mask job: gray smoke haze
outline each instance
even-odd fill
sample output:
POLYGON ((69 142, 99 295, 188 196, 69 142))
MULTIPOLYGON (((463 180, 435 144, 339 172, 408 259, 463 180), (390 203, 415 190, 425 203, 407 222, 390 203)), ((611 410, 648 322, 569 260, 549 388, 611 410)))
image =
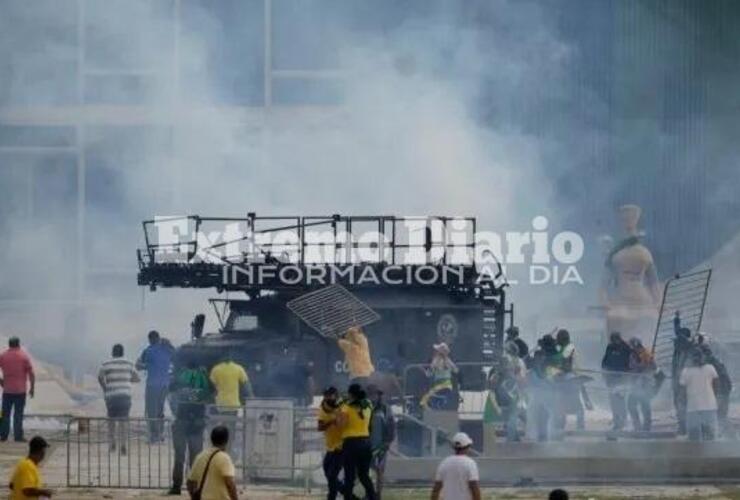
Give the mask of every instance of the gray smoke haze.
MULTIPOLYGON (((608 107, 605 96, 581 84, 576 68, 581 54, 573 41, 563 37, 546 3, 497 0, 486 2, 357 3, 306 4, 272 1, 276 37, 291 42, 292 17, 307 16, 304 29, 314 31, 312 38, 297 32, 293 44, 285 43, 273 53, 274 70, 301 70, 318 67, 336 71, 337 78, 291 80, 276 76, 276 105, 270 110, 242 105, 226 107, 223 99, 262 76, 260 54, 240 52, 227 35, 227 27, 242 22, 245 43, 261 41, 260 19, 240 18, 227 5, 189 2, 176 38, 173 29, 173 2, 117 1, 85 2, 86 101, 117 112, 116 125, 83 127, 87 168, 106 167, 105 174, 88 183, 85 268, 113 268, 121 272, 108 282, 102 273, 82 298, 76 296, 78 247, 57 248, 59 236, 76 230, 76 222, 64 215, 75 207, 53 205, 65 187, 61 180, 37 195, 50 199, 46 209, 31 219, 44 221, 30 228, 22 206, 3 205, 2 228, 14 237, 3 248, 10 262, 1 279, 10 299, 32 301, 40 288, 59 298, 59 305, 29 306, 2 319, 3 330, 18 330, 39 342, 80 341, 74 349, 100 356, 115 339, 125 338, 130 348, 141 346, 146 330, 156 327, 176 342, 187 340, 191 315, 206 310, 204 300, 211 292, 164 290, 151 294, 135 288, 134 249, 142 244, 139 220, 157 215, 191 214, 237 216, 253 211, 263 215, 370 214, 477 216, 481 228, 499 232, 530 230, 533 216, 548 216, 551 234, 575 224, 595 232, 584 235, 589 249, 604 229, 584 220, 611 214, 613 193, 623 188, 614 179, 582 180, 575 173, 586 164, 601 162, 609 140, 608 131, 592 122, 608 107), (305 39, 334 47, 324 56, 306 61, 305 39), (69 322, 69 307, 81 298, 85 317, 79 329, 69 322), (307 98, 308 88, 330 105, 293 106, 287 103, 307 98), (603 198, 605 208, 595 208, 582 201, 590 187, 589 200, 603 198), (126 71, 144 75, 140 80, 110 77, 126 71)), ((7 100, 28 105, 54 105, 60 93, 73 92, 59 83, 60 60, 76 65, 75 30, 56 33, 61 25, 75 24, 74 3, 4 1, 1 5, 0 56, 7 100), (28 24, 52 33, 39 42, 28 24)), ((512 292, 522 319, 536 325, 552 311, 583 316, 594 297, 601 257, 597 249, 581 267, 587 287, 523 287, 512 292)))

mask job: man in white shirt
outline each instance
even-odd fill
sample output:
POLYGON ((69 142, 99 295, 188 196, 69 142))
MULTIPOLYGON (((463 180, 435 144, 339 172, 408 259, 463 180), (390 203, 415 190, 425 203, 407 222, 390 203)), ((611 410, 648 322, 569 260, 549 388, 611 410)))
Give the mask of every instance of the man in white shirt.
POLYGON ((687 402, 686 411, 686 420, 689 440, 696 441, 712 441, 716 435, 717 421, 717 401, 712 383, 719 378, 717 372, 711 364, 706 363, 702 352, 697 349, 691 352, 691 365, 683 369, 680 376, 680 385, 686 389, 687 402))
POLYGON ((437 470, 431 500, 481 500, 478 467, 474 460, 470 458, 468 454, 473 443, 470 437, 465 433, 459 432, 453 438, 454 455, 445 458, 440 464, 437 470))

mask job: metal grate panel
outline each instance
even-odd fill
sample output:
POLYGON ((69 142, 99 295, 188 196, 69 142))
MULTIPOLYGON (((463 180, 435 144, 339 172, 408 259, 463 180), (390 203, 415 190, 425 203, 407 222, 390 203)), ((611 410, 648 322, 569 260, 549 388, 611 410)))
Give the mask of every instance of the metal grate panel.
POLYGON ((653 344, 653 351, 657 365, 665 371, 670 372, 675 335, 673 322, 676 312, 680 312, 681 326, 690 329, 693 334, 700 330, 709 285, 711 277, 711 268, 689 274, 677 276, 666 283, 659 317, 653 344))
POLYGON ((339 285, 332 285, 301 296, 287 303, 287 307, 313 329, 323 336, 337 338, 343 335, 350 327, 362 327, 381 319, 378 314, 346 289, 339 285))

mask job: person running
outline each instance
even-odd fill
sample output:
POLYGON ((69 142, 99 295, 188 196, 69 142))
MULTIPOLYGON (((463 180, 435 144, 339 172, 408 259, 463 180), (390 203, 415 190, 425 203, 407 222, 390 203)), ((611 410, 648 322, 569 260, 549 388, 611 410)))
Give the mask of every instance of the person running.
POLYGON ((101 365, 98 374, 98 381, 103 391, 107 411, 110 451, 115 453, 118 435, 121 440, 121 454, 126 454, 127 420, 130 414, 132 399, 132 384, 140 381, 139 377, 132 362, 124 358, 124 347, 120 344, 115 344, 112 349, 112 357, 101 365))
POLYGON ((368 339, 359 327, 353 327, 348 329, 346 335, 342 338, 338 339, 338 345, 345 355, 345 362, 347 363, 349 371, 350 383, 364 384, 367 380, 375 371, 374 367, 371 360, 370 349, 368 339))
POLYGON ((148 420, 149 436, 150 443, 163 442, 164 416, 164 411, 168 390, 170 375, 170 369, 173 353, 173 349, 170 343, 163 341, 157 331, 151 330, 148 335, 149 346, 142 352, 136 364, 136 369, 147 371, 145 394, 145 416, 148 420))
POLYGON ((340 492, 342 485, 338 478, 343 466, 342 455, 342 430, 338 424, 338 419, 340 404, 338 390, 334 387, 329 387, 324 391, 322 401, 319 408, 318 417, 318 431, 324 433, 326 451, 323 460, 323 470, 327 483, 328 490, 327 495, 327 500, 335 500, 340 492))
POLYGON ((35 373, 29 356, 20 345, 19 337, 10 337, 8 344, 8 349, 0 355, 0 369, 3 377, 0 382, 3 388, 2 401, 2 417, 0 421, 0 441, 7 441, 10 431, 11 413, 12 417, 14 440, 18 442, 24 442, 23 420, 27 393, 30 398, 34 398, 35 390, 35 373))
POLYGON ((338 421, 339 426, 342 430, 343 443, 342 448, 344 475, 343 495, 345 499, 352 499, 355 479, 358 478, 364 489, 367 500, 376 500, 376 494, 374 486, 369 474, 372 460, 372 450, 369 437, 369 429, 372 412, 372 405, 368 399, 366 393, 359 384, 351 384, 348 389, 348 400, 341 406, 338 421))
POLYGON ((369 385, 367 389, 367 393, 372 405, 372 411, 370 425, 370 442, 373 456, 371 467, 375 472, 376 476, 376 498, 380 500, 382 493, 386 461, 388 452, 396 436, 396 423, 391 409, 383 400, 383 393, 380 388, 374 385, 369 385))
POLYGON ((714 367, 706 362, 702 353, 698 348, 690 353, 691 366, 684 368, 680 375, 679 384, 686 389, 686 423, 689 441, 710 441, 715 439, 717 426, 717 413, 718 405, 714 390, 714 383, 719 377, 714 367))
POLYGON ((43 487, 43 480, 38 465, 44 460, 48 446, 49 446, 45 439, 39 436, 34 436, 29 443, 29 452, 27 456, 18 462, 13 472, 9 482, 10 494, 10 500, 26 500, 46 498, 51 498, 55 492, 51 490, 43 487))
POLYGON ((454 454, 444 459, 437 468, 431 500, 481 500, 481 493, 479 483, 479 472, 476 462, 468 456, 473 443, 471 439, 466 433, 460 432, 453 437, 453 443, 454 454))
POLYGON ((200 453, 195 460, 189 474, 187 482, 187 490, 192 498, 201 498, 205 500, 239 500, 235 480, 235 467, 227 451, 229 439, 229 430, 224 426, 217 426, 211 432, 210 436, 212 447, 200 453))
POLYGON ((172 486, 169 491, 169 495, 180 495, 182 487, 186 453, 188 457, 188 466, 192 467, 196 457, 203 449, 203 433, 206 426, 206 406, 210 397, 210 386, 206 370, 198 365, 192 358, 183 369, 176 373, 170 385, 170 391, 173 396, 175 421, 172 426, 172 436, 174 452, 172 480, 172 486))

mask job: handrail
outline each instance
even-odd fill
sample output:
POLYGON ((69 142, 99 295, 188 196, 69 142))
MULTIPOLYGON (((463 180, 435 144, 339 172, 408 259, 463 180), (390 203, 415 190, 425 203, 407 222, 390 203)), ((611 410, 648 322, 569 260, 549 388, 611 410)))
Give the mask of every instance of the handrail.
MULTIPOLYGON (((576 368, 571 372, 575 374, 604 375, 617 375, 629 378, 634 377, 640 377, 653 373, 651 372, 644 372, 640 373, 630 372, 613 371, 600 369, 594 369, 576 368)), ((408 375, 411 370, 417 370, 424 371, 432 366, 430 363, 418 363, 414 364, 409 364, 404 367, 402 385, 403 393, 408 395, 408 375)), ((457 368, 470 367, 479 367, 483 369, 492 367, 492 363, 488 362, 455 362, 457 368)), ((670 374, 664 374, 666 378, 670 378, 670 374)))
MULTIPOLYGON (((160 219, 149 219, 142 222, 147 255, 152 264, 157 250, 177 248, 184 246, 188 247, 188 252, 209 252, 232 244, 251 239, 256 235, 292 230, 296 231, 297 241, 292 243, 281 243, 280 246, 296 247, 298 254, 298 262, 302 264, 306 247, 323 246, 325 242, 311 242, 305 240, 306 228, 333 225, 335 237, 333 244, 335 252, 343 249, 348 250, 361 247, 390 249, 391 256, 380 260, 382 262, 396 264, 396 250, 412 248, 439 248, 444 250, 443 263, 448 264, 448 250, 458 248, 476 249, 475 240, 459 244, 449 238, 449 222, 460 219, 472 227, 474 235, 476 230, 476 219, 472 217, 454 217, 438 216, 416 217, 378 216, 342 216, 337 214, 329 216, 259 217, 250 214, 247 218, 236 217, 203 217, 196 215, 169 217, 160 219), (243 222, 249 225, 248 233, 237 238, 201 246, 196 234, 193 239, 175 243, 158 243, 151 240, 149 232, 152 226, 160 222, 170 222, 179 220, 194 221, 196 225, 196 231, 202 222, 243 222), (427 221, 427 231, 431 227, 429 223, 436 222, 441 224, 442 240, 433 241, 427 236, 424 241, 417 244, 399 243, 396 232, 397 222, 412 221, 427 221), (349 235, 353 235, 352 222, 361 223, 377 222, 378 240, 370 242, 358 241, 336 241, 337 226, 341 224, 343 232, 349 235), (294 223, 256 229, 254 223, 269 221, 274 223, 286 220, 296 221, 294 223)), ((467 265, 475 266, 475 256, 467 265)), ((272 245, 260 243, 258 247, 268 247, 272 245)), ((427 257, 426 264, 431 264, 427 257)))
MULTIPOLYGON (((404 394, 407 394, 407 383, 408 375, 411 370, 419 370, 424 371, 432 365, 430 363, 417 363, 413 364, 409 364, 405 365, 403 372, 403 382, 402 387, 404 394)), ((484 368, 493 366, 492 362, 455 362, 455 364, 458 368, 471 367, 479 367, 484 368)))
MULTIPOLYGON (((397 416, 405 420, 408 420, 432 433, 431 449, 432 447, 431 456, 437 456, 437 443, 438 435, 441 433, 444 439, 448 444, 453 444, 449 436, 450 432, 445 429, 435 426, 431 426, 416 417, 406 413, 402 413, 397 416)), ((470 451, 473 456, 482 456, 482 453, 471 447, 470 451)))

